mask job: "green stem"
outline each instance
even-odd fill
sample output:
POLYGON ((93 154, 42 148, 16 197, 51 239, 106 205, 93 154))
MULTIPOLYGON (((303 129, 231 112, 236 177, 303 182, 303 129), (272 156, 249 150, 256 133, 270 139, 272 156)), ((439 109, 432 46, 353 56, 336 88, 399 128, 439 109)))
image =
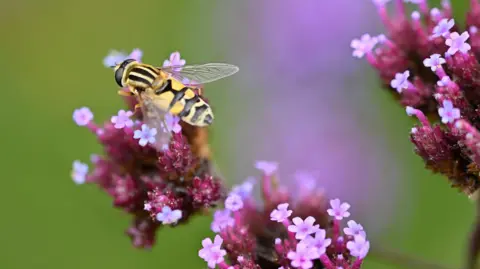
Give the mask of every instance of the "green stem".
POLYGON ((402 253, 392 250, 387 250, 383 248, 382 250, 378 249, 372 249, 368 255, 372 258, 382 260, 387 264, 397 265, 401 266, 405 268, 414 269, 454 269, 449 267, 432 262, 423 260, 421 258, 415 257, 402 253))

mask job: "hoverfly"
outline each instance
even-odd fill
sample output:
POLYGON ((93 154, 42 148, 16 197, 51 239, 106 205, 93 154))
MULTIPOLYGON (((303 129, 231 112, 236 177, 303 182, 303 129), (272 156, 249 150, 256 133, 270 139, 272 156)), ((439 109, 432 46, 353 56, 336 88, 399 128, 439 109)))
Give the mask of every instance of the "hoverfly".
MULTIPOLYGON (((198 65, 155 67, 151 65, 140 63, 132 59, 127 59, 114 67, 116 83, 122 87, 128 87, 130 92, 126 95, 134 95, 137 99, 140 107, 144 115, 144 121, 149 127, 157 129, 157 145, 163 145, 168 141, 169 137, 165 137, 162 131, 166 126, 164 120, 166 113, 180 117, 183 121, 193 126, 204 127, 212 124, 214 117, 213 113, 209 104, 200 96, 198 86, 225 78, 238 72, 239 68, 231 64, 219 63, 210 63, 198 65)), ((120 90, 120 94, 124 95, 126 93, 120 90)))

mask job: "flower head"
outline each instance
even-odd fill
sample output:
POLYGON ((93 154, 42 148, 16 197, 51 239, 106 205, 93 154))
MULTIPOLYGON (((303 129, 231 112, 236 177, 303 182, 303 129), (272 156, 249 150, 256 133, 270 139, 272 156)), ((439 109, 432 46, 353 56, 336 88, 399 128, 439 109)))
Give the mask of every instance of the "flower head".
POLYGON ((141 126, 141 130, 135 130, 133 138, 134 137, 135 139, 139 139, 139 145, 144 146, 148 144, 146 143, 154 144, 156 140, 155 135, 156 137, 157 132, 156 128, 149 128, 148 125, 144 124, 141 126))
POLYGON ((467 53, 471 48, 471 46, 467 43, 465 42, 467 41, 469 37, 469 33, 466 31, 460 35, 456 32, 450 34, 450 36, 446 39, 445 44, 450 47, 449 48, 446 53, 450 55, 454 55, 455 53, 459 51, 463 53, 467 53))
POLYGON ((407 114, 417 117, 419 123, 411 129, 410 140, 414 145, 415 153, 421 157, 429 170, 443 175, 450 181, 450 185, 470 197, 480 189, 480 151, 476 144, 480 142, 478 108, 480 104, 480 75, 478 69, 480 50, 480 37, 478 30, 480 18, 479 5, 477 1, 471 1, 471 7, 466 16, 465 28, 452 19, 452 7, 449 1, 443 1, 440 7, 429 9, 426 1, 419 2, 419 11, 424 19, 418 20, 416 15, 408 22, 402 1, 396 1, 397 14, 389 16, 384 6, 377 6, 378 11, 387 28, 388 34, 367 57, 368 62, 377 72, 384 86, 391 91, 401 106, 407 108, 407 114), (457 128, 455 123, 461 121, 462 128, 457 128), (407 77, 405 70, 409 71, 407 77))
POLYGON ((180 71, 182 68, 178 66, 183 66, 187 63, 186 62, 183 58, 182 60, 179 52, 172 52, 169 59, 164 61, 163 66, 164 67, 177 67, 172 69, 175 71, 180 71))
POLYGON ((371 52, 372 50, 378 42, 378 38, 374 37, 372 37, 368 34, 363 34, 360 39, 354 39, 352 40, 350 45, 353 50, 352 54, 354 57, 361 58, 367 53, 371 52))
POLYGON ((213 221, 211 225, 211 230, 214 232, 219 232, 223 229, 229 226, 233 226, 234 224, 234 220, 231 216, 231 211, 227 209, 223 210, 218 210, 214 213, 214 217, 213 221))
POLYGON ((166 128, 169 132, 180 133, 182 128, 181 127, 179 123, 180 122, 180 118, 169 113, 168 112, 165 116, 166 128))
POLYGON ((276 209, 273 210, 270 215, 270 219, 273 221, 279 222, 283 222, 288 219, 291 215, 292 214, 292 210, 288 210, 289 203, 283 203, 283 204, 279 204, 276 209))
MULTIPOLYGON (((215 213, 211 229, 223 239, 216 244, 207 239, 202 242, 203 248, 199 254, 207 263, 213 259, 209 253, 218 253, 223 245, 228 259, 211 262, 209 266, 215 263, 221 268, 298 268, 314 268, 318 265, 322 268, 337 268, 341 266, 348 268, 358 268, 364 258, 354 259, 346 247, 347 243, 354 240, 353 236, 341 235, 340 221, 336 219, 328 220, 326 199, 323 192, 315 191, 302 192, 303 198, 294 203, 290 197, 290 193, 280 191, 281 187, 270 189, 271 184, 276 178, 264 176, 261 185, 264 202, 259 204, 251 195, 243 198, 243 206, 234 212, 228 209, 219 209, 215 213)), ((348 231, 356 229, 353 224, 348 231)), ((230 207, 227 202, 224 207, 230 207)))
POLYGON ((348 211, 348 210, 350 207, 351 206, 347 203, 341 203, 339 199, 334 199, 330 201, 331 208, 327 210, 328 214, 338 220, 341 220, 350 216, 350 214, 348 211))
MULTIPOLYGON (((155 243, 156 231, 165 224, 174 226, 187 224, 190 217, 222 203, 225 193, 221 179, 212 173, 210 158, 203 153, 209 151, 207 128, 199 128, 185 124, 175 117, 166 116, 167 128, 170 133, 168 141, 156 141, 161 138, 156 132, 164 132, 168 130, 157 130, 145 124, 141 111, 131 112, 138 103, 135 96, 124 97, 128 109, 122 109, 101 125, 97 125, 93 120, 93 113, 86 107, 75 110, 73 117, 76 124, 87 127, 103 147, 104 154, 95 154, 92 163, 93 167, 90 172, 87 165, 76 161, 73 165, 72 178, 78 185, 87 181, 99 186, 112 200, 113 206, 124 211, 132 216, 132 224, 126 231, 134 246, 140 248, 151 248, 155 243)), ((143 53, 138 49, 129 54, 115 52, 105 58, 103 63, 110 68, 128 58, 139 61, 143 53)))
POLYGON ((85 183, 89 168, 88 165, 77 160, 73 162, 72 177, 73 181, 77 184, 81 184, 85 183))
POLYGON ((83 108, 76 109, 73 114, 73 119, 78 126, 85 126, 93 120, 93 114, 89 108, 87 107, 81 107, 83 108))
POLYGON ((307 245, 303 243, 299 243, 296 247, 295 251, 290 251, 287 255, 288 259, 292 260, 291 261, 291 265, 296 268, 308 269, 313 267, 313 260, 317 258, 316 252, 315 249, 311 248, 307 245))
POLYGON ((115 66, 120 63, 127 59, 133 59, 139 62, 140 62, 142 57, 143 53, 140 49, 135 49, 128 55, 123 52, 115 50, 110 51, 110 53, 104 58, 103 63, 105 67, 110 67, 108 68, 115 66))
POLYGON ((330 238, 326 238, 326 231, 323 229, 321 229, 316 232, 314 237, 310 236, 306 237, 302 242, 303 242, 315 250, 317 258, 318 257, 319 257, 325 253, 327 248, 331 244, 332 240, 330 238))
POLYGON ((357 258, 362 259, 366 256, 368 252, 370 247, 370 243, 366 239, 366 237, 360 235, 356 235, 358 236, 355 236, 353 241, 351 241, 347 242, 347 245, 346 245, 349 250, 351 255, 357 258))
POLYGON ((237 194, 233 193, 229 195, 225 201, 225 208, 232 211, 233 212, 240 210, 243 206, 243 204, 242 197, 237 194))
POLYGON ((445 59, 440 56, 442 55, 438 54, 432 54, 431 56, 423 61, 423 63, 425 66, 426 67, 430 67, 432 71, 436 71, 436 69, 441 67, 442 64, 446 63, 445 59))
POLYGON ((221 249, 221 245, 223 241, 221 237, 218 234, 215 238, 215 242, 213 242, 208 238, 202 241, 202 245, 203 247, 199 252, 199 256, 205 260, 208 264, 209 268, 215 268, 217 264, 223 263, 224 259, 223 257, 227 254, 225 250, 221 249))
POLYGON ((278 167, 278 163, 274 162, 262 161, 257 161, 255 165, 255 167, 263 172, 265 176, 269 176, 273 175, 276 171, 278 167))
POLYGON ((408 89, 409 85, 409 83, 408 79, 410 75, 410 73, 408 70, 401 73, 399 73, 395 74, 395 78, 393 80, 392 78, 391 84, 390 82, 391 87, 396 89, 398 93, 401 93, 404 89, 408 89))
POLYGON ((303 239, 307 236, 316 232, 319 230, 319 225, 314 225, 315 221, 314 217, 309 216, 304 220, 298 217, 293 218, 292 222, 293 221, 294 225, 290 225, 288 228, 289 231, 295 233, 295 238, 299 239, 303 239))
POLYGON ((112 116, 111 118, 111 122, 113 123, 115 128, 120 129, 124 128, 125 127, 132 127, 134 124, 132 120, 130 118, 133 114, 134 113, 130 111, 120 110, 116 116, 112 116))
POLYGON ((250 196, 256 181, 255 178, 251 177, 248 177, 244 182, 239 185, 236 185, 232 187, 231 193, 234 193, 238 195, 244 199, 250 196))
POLYGON ((182 215, 182 211, 177 209, 173 210, 168 206, 164 206, 161 212, 157 213, 156 218, 159 221, 163 223, 161 224, 173 224, 177 222, 181 219, 182 215))
POLYGON ((453 106, 452 102, 448 100, 444 100, 443 103, 443 107, 438 108, 438 113, 443 123, 453 123, 456 119, 460 118, 460 110, 457 108, 453 107, 453 106))
POLYGON ((455 24, 454 19, 449 19, 445 18, 441 20, 440 20, 437 25, 433 28, 433 32, 432 37, 439 37, 441 36, 446 38, 450 35, 450 31, 454 26, 455 24))
POLYGON ((362 225, 357 223, 353 220, 349 220, 347 223, 348 227, 344 228, 344 233, 345 235, 354 236, 360 235, 361 236, 366 237, 366 234, 362 225))

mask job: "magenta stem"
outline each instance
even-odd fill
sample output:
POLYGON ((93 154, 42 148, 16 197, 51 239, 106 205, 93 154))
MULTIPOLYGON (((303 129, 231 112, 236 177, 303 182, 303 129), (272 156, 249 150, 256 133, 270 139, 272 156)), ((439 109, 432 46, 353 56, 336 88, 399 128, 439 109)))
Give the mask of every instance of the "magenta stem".
POLYGON ((355 260, 355 261, 353 265, 352 265, 351 269, 360 269, 363 262, 363 259, 359 259, 355 260))
POLYGON ((295 233, 292 232, 288 230, 288 228, 291 224, 290 220, 288 219, 286 219, 286 220, 282 222, 284 226, 288 232, 288 237, 291 242, 294 243, 297 241, 295 237, 295 233))
POLYGON ((227 264, 228 263, 222 262, 218 264, 221 269, 227 269, 231 266, 227 264))
POLYGON ((414 110, 414 114, 418 119, 420 121, 422 125, 426 126, 430 126, 430 124, 427 118, 422 111, 415 109, 414 110))
POLYGON ((403 0, 396 0, 395 3, 396 3, 396 7, 397 11, 399 14, 399 15, 403 17, 405 14, 405 10, 403 0))
POLYGON ((262 193, 265 201, 271 201, 271 176, 265 175, 264 175, 262 179, 262 193))
POLYGON ((419 8, 422 14, 426 15, 424 16, 429 16, 429 9, 427 0, 423 0, 419 5, 419 8))
POLYGON ((98 126, 94 123, 90 122, 85 126, 88 126, 86 127, 96 135, 96 134, 98 130, 98 126))
POLYGON ((339 235, 340 233, 340 221, 335 218, 333 222, 333 239, 332 237, 334 244, 337 244, 339 235))
POLYGON ((322 254, 320 257, 320 259, 322 263, 325 267, 327 269, 335 269, 337 268, 328 257, 326 254, 322 254))
POLYGON ((440 66, 439 68, 438 66, 435 72, 436 74, 439 78, 440 79, 441 79, 445 76, 447 76, 447 75, 444 69, 442 69, 444 68, 440 66))

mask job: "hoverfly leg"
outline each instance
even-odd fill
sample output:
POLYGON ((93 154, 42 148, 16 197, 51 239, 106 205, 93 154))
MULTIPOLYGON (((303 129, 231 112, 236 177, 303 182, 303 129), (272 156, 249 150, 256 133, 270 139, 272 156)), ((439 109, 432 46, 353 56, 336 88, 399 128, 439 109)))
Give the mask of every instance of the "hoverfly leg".
POLYGON ((117 93, 122 96, 127 97, 129 97, 134 96, 133 92, 129 91, 128 92, 123 90, 119 90, 117 93))

